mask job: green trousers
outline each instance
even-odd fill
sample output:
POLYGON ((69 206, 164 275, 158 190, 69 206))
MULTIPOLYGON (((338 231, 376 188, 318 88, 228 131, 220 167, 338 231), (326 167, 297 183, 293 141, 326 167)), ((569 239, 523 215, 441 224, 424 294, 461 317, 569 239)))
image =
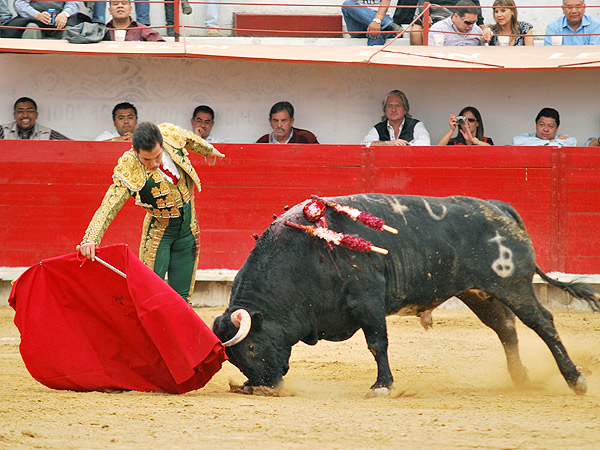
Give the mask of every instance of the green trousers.
POLYGON ((195 276, 198 262, 199 244, 199 229, 195 213, 193 198, 180 209, 181 217, 166 219, 158 219, 149 215, 145 218, 140 249, 140 259, 157 274, 164 279, 168 273, 168 284, 189 303, 195 282, 195 276))

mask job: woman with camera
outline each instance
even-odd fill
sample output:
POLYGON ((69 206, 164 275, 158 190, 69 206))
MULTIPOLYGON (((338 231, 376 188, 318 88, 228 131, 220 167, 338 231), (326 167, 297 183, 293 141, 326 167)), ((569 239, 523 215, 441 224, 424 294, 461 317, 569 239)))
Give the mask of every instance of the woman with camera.
POLYGON ((450 128, 439 141, 437 145, 474 145, 485 146, 494 145, 492 139, 484 136, 484 128, 482 119, 480 113, 475 107, 467 106, 460 111, 459 115, 450 114, 449 121, 450 128), (454 132, 458 127, 459 131, 455 137, 451 137, 454 132))

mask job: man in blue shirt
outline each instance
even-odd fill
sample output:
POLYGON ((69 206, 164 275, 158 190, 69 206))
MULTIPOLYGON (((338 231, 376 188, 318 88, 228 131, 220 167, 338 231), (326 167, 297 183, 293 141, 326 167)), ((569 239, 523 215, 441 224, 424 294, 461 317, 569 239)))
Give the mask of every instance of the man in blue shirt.
POLYGON ((538 114, 535 120, 536 124, 536 133, 524 133, 513 138, 512 145, 521 146, 554 146, 561 147, 566 146, 568 147, 577 146, 577 142, 576 138, 565 135, 557 135, 560 123, 560 119, 558 111, 552 108, 543 108, 538 114))
POLYGON ((546 30, 545 45, 552 45, 552 35, 562 35, 562 45, 596 45, 600 44, 600 20, 585 14, 585 0, 563 0, 563 11, 564 15, 549 23, 546 30))

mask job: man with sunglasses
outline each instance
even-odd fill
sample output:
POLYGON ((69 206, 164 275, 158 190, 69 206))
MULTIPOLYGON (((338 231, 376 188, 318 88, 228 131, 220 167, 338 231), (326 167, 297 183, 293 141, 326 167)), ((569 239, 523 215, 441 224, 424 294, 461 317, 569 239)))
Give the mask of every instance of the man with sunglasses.
POLYGON ((488 42, 492 38, 493 34, 489 28, 481 29, 477 24, 479 10, 474 3, 469 0, 461 0, 456 4, 456 8, 453 15, 434 24, 430 29, 428 41, 429 45, 435 45, 435 35, 441 35, 444 39, 444 46, 478 46, 488 42))

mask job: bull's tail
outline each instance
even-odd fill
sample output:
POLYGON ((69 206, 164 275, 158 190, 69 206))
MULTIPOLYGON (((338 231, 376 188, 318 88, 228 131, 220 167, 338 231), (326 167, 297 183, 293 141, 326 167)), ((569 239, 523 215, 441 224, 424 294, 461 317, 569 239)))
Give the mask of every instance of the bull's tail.
POLYGON ((562 282, 549 277, 536 265, 536 273, 545 281, 567 292, 577 298, 584 300, 589 304, 593 311, 600 312, 600 292, 590 285, 579 281, 562 282))

